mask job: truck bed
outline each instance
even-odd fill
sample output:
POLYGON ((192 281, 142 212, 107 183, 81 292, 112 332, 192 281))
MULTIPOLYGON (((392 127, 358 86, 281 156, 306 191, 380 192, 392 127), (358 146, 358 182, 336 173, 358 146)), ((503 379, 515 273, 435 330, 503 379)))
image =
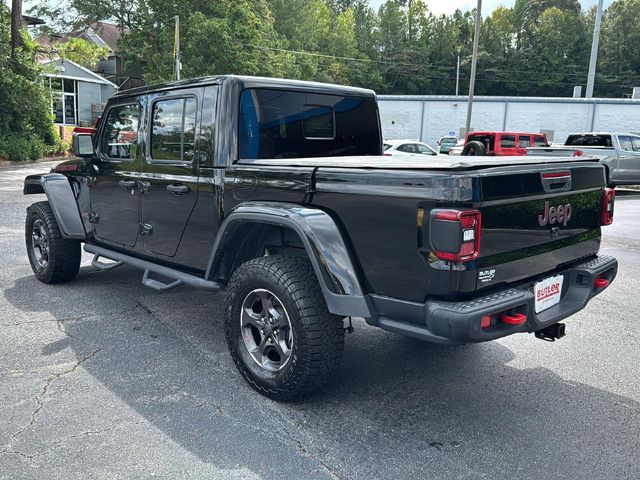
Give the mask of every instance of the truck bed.
POLYGON ((238 164, 247 165, 306 167, 330 167, 359 168, 413 170, 464 170, 504 166, 549 164, 575 162, 596 162, 597 159, 578 157, 519 156, 497 157, 451 157, 444 155, 440 156, 428 156, 424 158, 409 157, 405 158, 392 158, 384 156, 323 157, 311 158, 259 159, 245 160, 239 160, 238 164))

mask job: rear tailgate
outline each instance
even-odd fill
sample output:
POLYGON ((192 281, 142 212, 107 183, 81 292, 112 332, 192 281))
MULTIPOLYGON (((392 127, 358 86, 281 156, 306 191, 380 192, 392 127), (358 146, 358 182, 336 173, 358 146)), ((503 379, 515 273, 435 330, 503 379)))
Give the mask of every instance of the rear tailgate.
POLYGON ((531 147, 526 149, 526 156, 549 157, 592 157, 602 159, 616 154, 615 148, 609 147, 591 147, 569 146, 562 146, 558 147, 531 147))
POLYGON ((596 162, 567 162, 480 170, 482 229, 481 255, 478 261, 477 291, 528 278, 547 275, 554 270, 579 259, 593 255, 598 252, 601 235, 599 220, 600 201, 605 183, 604 168, 596 162))
POLYGON ((579 148, 571 147, 527 147, 525 155, 529 156, 550 157, 561 157, 565 156, 570 157, 577 156, 576 152, 579 148))

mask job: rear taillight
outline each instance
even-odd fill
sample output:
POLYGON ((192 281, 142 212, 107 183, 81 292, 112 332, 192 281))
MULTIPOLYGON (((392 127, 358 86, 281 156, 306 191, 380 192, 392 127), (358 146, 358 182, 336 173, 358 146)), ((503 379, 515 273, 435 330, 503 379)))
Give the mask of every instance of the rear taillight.
POLYGON ((613 223, 614 207, 615 194, 615 190, 610 188, 605 188, 602 195, 601 199, 600 212, 600 225, 604 226, 609 225, 613 223))
POLYGON ((433 252, 439 259, 452 262, 465 262, 473 260, 479 257, 480 253, 481 227, 481 213, 477 210, 432 210, 431 215, 430 235, 433 252))

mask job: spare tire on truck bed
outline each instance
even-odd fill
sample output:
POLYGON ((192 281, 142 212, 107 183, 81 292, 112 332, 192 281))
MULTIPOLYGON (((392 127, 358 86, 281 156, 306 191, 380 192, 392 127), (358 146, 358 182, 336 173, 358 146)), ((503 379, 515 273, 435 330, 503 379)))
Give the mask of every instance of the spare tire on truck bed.
POLYGON ((462 151, 462 156, 482 156, 486 155, 486 148, 484 144, 479 141, 475 140, 467 143, 464 147, 462 151))

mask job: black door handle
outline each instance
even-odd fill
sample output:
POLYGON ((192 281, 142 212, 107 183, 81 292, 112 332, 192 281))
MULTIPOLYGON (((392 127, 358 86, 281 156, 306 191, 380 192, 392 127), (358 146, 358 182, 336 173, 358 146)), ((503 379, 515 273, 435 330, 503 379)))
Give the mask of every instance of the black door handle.
POLYGON ((168 191, 173 193, 177 195, 185 194, 190 192, 190 188, 186 185, 178 184, 168 184, 166 188, 168 191))
POLYGON ((120 180, 118 183, 119 186, 128 190, 132 189, 136 187, 137 183, 135 180, 120 180))

